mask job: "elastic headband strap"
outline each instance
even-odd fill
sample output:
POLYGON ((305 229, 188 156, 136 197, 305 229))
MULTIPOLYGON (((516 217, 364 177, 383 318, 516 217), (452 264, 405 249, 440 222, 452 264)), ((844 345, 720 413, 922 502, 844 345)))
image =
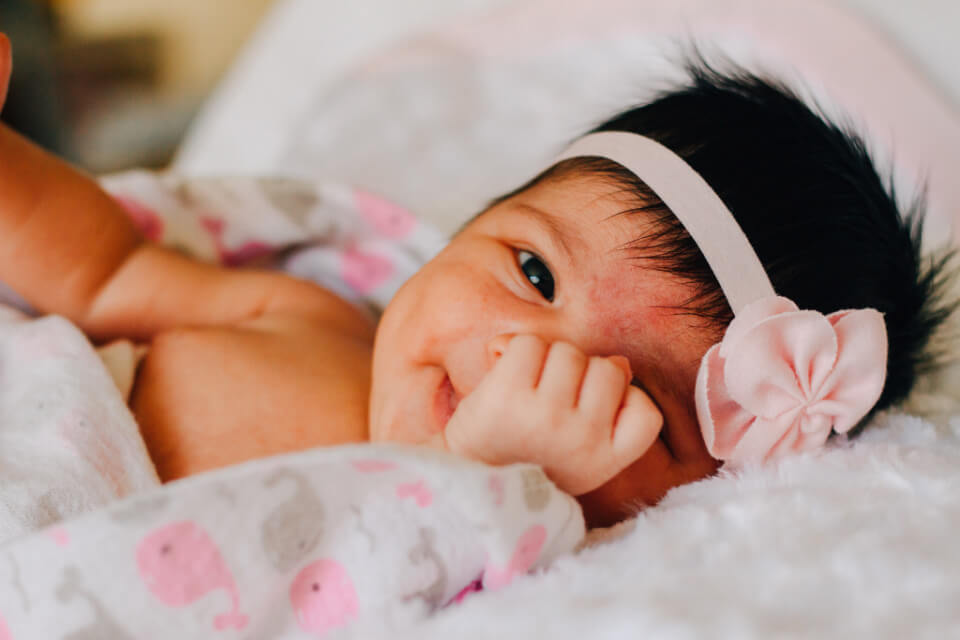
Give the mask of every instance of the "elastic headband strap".
POLYGON ((652 190, 681 222, 701 250, 719 283, 735 315, 749 303, 761 298, 776 295, 762 264, 736 220, 718 196, 703 178, 680 157, 656 141, 633 133, 609 131, 589 134, 575 141, 556 159, 555 163, 574 157, 597 156, 614 161, 632 172, 652 190))

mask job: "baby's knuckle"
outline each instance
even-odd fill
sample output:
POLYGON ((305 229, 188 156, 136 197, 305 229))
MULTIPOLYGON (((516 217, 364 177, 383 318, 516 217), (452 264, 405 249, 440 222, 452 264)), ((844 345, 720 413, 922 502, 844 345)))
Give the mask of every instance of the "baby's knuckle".
POLYGON ((586 357, 581 350, 571 343, 564 341, 555 341, 550 348, 550 356, 568 361, 585 361, 586 357))
POLYGON ((590 368, 595 370, 606 381, 623 380, 625 377, 623 370, 607 357, 592 357, 589 364, 590 368))
POLYGON ((543 346, 544 342, 542 338, 534 334, 518 334, 513 337, 509 343, 511 347, 523 349, 526 348, 539 348, 543 346))

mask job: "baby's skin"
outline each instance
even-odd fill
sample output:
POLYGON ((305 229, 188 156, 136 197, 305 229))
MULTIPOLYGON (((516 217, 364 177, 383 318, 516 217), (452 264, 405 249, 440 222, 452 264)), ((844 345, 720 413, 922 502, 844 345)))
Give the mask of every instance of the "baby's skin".
MULTIPOLYGON (((523 461, 540 464, 559 487, 579 497, 590 525, 608 525, 626 516, 634 507, 655 502, 671 487, 712 474, 717 465, 703 445, 693 408, 693 384, 701 356, 719 336, 695 325, 677 310, 692 293, 682 282, 646 266, 627 245, 644 231, 642 221, 617 214, 630 206, 616 188, 595 177, 575 176, 541 183, 490 208, 458 234, 444 250, 401 287, 376 326, 364 312, 320 286, 275 272, 223 268, 195 261, 143 241, 122 209, 91 179, 0 125, 0 277, 40 312, 65 315, 97 343, 124 337, 149 344, 129 402, 161 479, 167 481, 254 458, 313 447, 370 440, 429 445, 493 464, 523 461)), ((5 97, 11 65, 9 42, 0 33, 0 107, 5 97)))

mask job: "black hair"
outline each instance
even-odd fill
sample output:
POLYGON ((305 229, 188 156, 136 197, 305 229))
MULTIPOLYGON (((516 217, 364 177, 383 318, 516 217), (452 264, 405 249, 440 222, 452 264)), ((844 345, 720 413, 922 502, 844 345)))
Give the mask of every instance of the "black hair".
MULTIPOLYGON (((652 138, 678 154, 709 183, 733 214, 761 260, 777 293, 793 300, 801 308, 828 313, 843 309, 870 307, 884 313, 889 345, 886 382, 879 401, 857 430, 875 413, 905 399, 919 375, 935 367, 943 354, 932 351, 931 336, 958 305, 946 300, 946 289, 953 275, 951 249, 926 257, 920 255, 925 203, 921 194, 901 214, 891 178, 882 178, 871 158, 864 140, 849 127, 833 124, 782 83, 734 67, 721 73, 699 57, 687 63, 688 81, 645 104, 622 112, 592 131, 626 131, 652 138)), ((691 285, 694 293, 678 311, 695 317, 720 334, 734 316, 708 264, 682 224, 642 181, 620 165, 600 157, 566 159, 496 203, 537 183, 575 173, 595 174, 608 178, 621 189, 636 196, 637 206, 622 213, 647 215, 653 222, 652 231, 630 241, 637 257, 691 285)))

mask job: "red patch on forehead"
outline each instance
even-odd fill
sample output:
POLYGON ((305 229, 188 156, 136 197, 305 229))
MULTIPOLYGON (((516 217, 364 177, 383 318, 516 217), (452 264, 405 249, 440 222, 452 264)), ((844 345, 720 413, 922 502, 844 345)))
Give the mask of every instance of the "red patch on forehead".
POLYGON ((675 310, 666 307, 676 302, 670 301, 671 296, 664 295, 663 287, 670 287, 670 283, 655 277, 644 277, 635 270, 626 268, 623 273, 592 277, 589 288, 588 327, 597 334, 616 341, 623 347, 637 345, 639 340, 648 345, 657 336, 667 338, 678 321, 675 310))

